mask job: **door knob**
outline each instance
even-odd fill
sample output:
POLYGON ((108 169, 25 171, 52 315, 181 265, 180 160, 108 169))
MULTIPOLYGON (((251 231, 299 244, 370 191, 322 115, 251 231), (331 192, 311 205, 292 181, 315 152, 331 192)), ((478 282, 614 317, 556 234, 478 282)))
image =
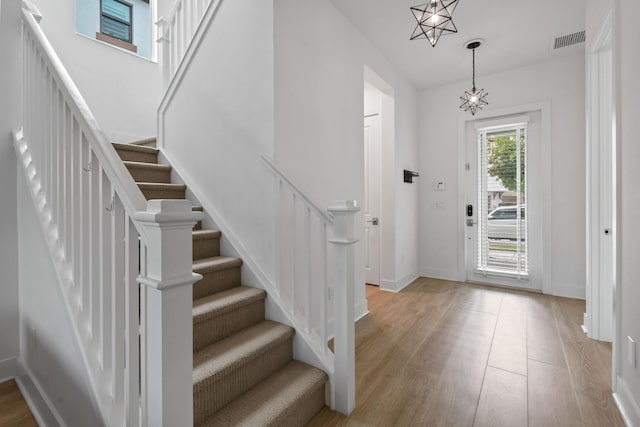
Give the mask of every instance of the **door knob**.
POLYGON ((372 223, 372 225, 378 225, 378 219, 377 217, 373 217, 371 220, 367 220, 367 222, 372 223))

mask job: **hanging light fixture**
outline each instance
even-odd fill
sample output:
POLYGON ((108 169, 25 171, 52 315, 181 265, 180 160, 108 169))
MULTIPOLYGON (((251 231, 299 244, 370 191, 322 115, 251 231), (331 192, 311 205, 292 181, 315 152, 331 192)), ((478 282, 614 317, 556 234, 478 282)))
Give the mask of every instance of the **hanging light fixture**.
POLYGON ((426 38, 434 48, 442 34, 457 33, 457 29, 452 19, 452 15, 457 5, 459 0, 431 0, 427 3, 409 8, 417 21, 417 25, 410 39, 411 40, 422 38, 426 38))
POLYGON ((459 98, 463 101, 460 107, 466 111, 470 111, 473 116, 478 109, 482 109, 486 105, 488 105, 486 98, 488 94, 484 89, 477 90, 475 83, 475 50, 482 45, 482 39, 476 39, 470 41, 465 44, 465 48, 472 50, 473 71, 472 72, 472 87, 471 91, 465 91, 464 95, 459 98))

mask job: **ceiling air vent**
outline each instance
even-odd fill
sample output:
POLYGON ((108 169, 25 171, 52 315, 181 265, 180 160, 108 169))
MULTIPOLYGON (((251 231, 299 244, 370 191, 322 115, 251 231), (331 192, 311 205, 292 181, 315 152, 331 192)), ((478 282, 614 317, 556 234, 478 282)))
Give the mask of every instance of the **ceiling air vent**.
POLYGON ((577 44, 584 43, 585 41, 585 30, 577 32, 571 34, 563 35, 555 38, 553 45, 554 50, 558 49, 563 48, 577 44))

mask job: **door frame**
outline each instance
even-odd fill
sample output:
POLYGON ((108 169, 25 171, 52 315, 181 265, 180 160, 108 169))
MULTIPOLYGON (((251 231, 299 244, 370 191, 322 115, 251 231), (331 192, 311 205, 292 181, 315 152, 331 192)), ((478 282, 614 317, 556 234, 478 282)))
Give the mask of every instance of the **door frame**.
POLYGON ((364 115, 364 128, 365 132, 373 129, 377 132, 378 146, 372 147, 370 143, 367 148, 366 136, 364 151, 365 157, 364 161, 365 167, 365 183, 364 202, 362 207, 365 221, 364 225, 365 235, 363 239, 363 243, 365 247, 365 252, 371 249, 371 232, 368 241, 366 236, 367 224, 367 207, 371 212, 372 208, 370 197, 370 191, 377 193, 377 205, 373 209, 378 219, 378 223, 371 226, 376 234, 376 247, 374 248, 377 253, 377 272, 374 273, 377 275, 376 283, 372 283, 367 280, 368 274, 366 271, 366 261, 368 254, 365 253, 365 283, 368 285, 374 285, 382 287, 382 279, 381 256, 382 252, 381 243, 381 228, 380 224, 382 201, 382 146, 383 140, 381 111, 364 115), (372 169, 377 176, 377 186, 367 186, 367 181, 370 177, 372 169), (374 155, 378 162, 369 162, 367 155, 371 156, 370 150, 373 148, 377 151, 374 155), (377 122, 377 126, 368 125, 368 120, 375 119, 377 122), (369 171, 369 176, 367 176, 367 168, 369 171))
POLYGON ((396 217, 395 213, 396 205, 396 183, 397 169, 395 161, 395 132, 396 128, 395 105, 395 89, 373 69, 364 64, 364 81, 381 93, 380 117, 381 135, 381 151, 382 157, 380 175, 380 205, 378 230, 379 234, 379 242, 380 290, 397 292, 402 285, 396 278, 396 248, 395 231, 396 217))
MULTIPOLYGON (((458 116, 458 225, 457 229, 458 255, 458 267, 457 271, 458 281, 465 282, 467 277, 466 262, 465 222, 466 216, 465 208, 466 198, 466 131, 468 123, 482 120, 499 119, 505 116, 525 115, 533 111, 540 111, 541 120, 540 129, 541 148, 540 159, 543 164, 551 164, 551 101, 546 101, 484 111, 478 111, 476 115, 462 114, 458 116)), ((551 236, 551 174, 542 174, 542 181, 541 185, 542 193, 542 266, 540 266, 542 286, 542 292, 546 294, 553 294, 553 287, 551 279, 551 261, 552 257, 551 236)))
POLYGON ((615 300, 616 260, 616 249, 618 233, 616 229, 617 198, 616 191, 616 159, 612 152, 609 164, 602 164, 600 155, 607 144, 616 152, 615 106, 614 65, 613 13, 609 8, 587 55, 587 87, 586 100, 587 104, 586 127, 587 158, 586 171, 586 210, 587 214, 586 233, 587 240, 586 261, 586 310, 584 317, 583 328, 589 337, 598 340, 613 341, 615 317, 613 306, 615 300), (606 267, 601 255, 606 248, 605 239, 611 239, 610 285, 602 281, 602 269, 606 267), (607 218, 602 218, 600 209, 603 202, 602 197, 611 197, 612 215, 609 225, 605 223, 607 218), (604 124, 607 120, 611 121, 611 140, 604 143, 604 124), (602 61, 606 53, 609 57, 609 76, 606 76, 607 71, 602 69, 602 61), (602 89, 603 77, 610 88, 611 93, 605 94, 602 89), (609 97, 610 105, 602 108, 603 97, 609 97), (603 189, 611 194, 606 195, 601 192, 606 184, 609 179, 612 187, 603 189), (611 234, 605 238, 603 234, 605 226, 611 228, 611 234), (602 297, 608 293, 610 298, 602 297))

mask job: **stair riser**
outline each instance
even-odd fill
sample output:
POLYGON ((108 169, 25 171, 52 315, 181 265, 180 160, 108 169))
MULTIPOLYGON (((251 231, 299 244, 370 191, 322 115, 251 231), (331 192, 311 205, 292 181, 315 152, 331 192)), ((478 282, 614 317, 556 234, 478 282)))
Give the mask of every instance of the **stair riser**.
POLYGON ((152 163, 156 164, 158 163, 157 159, 158 155, 157 153, 145 153, 133 151, 123 150, 117 150, 116 148, 117 153, 123 161, 130 161, 148 163, 152 163))
POLYGON ((203 274, 203 279, 193 285, 193 300, 198 299, 214 293, 230 289, 241 284, 241 279, 240 266, 227 269, 203 274))
POLYGON ((143 194, 147 200, 158 199, 185 199, 185 190, 180 189, 172 190, 167 189, 163 190, 147 189, 141 189, 143 194))
POLYGON ((221 408, 279 369, 285 366, 292 358, 292 337, 262 354, 256 354, 254 358, 211 384, 195 384, 193 400, 194 404, 194 424, 197 425, 203 422, 221 408))
POLYGON ((325 405, 325 388, 323 384, 322 386, 317 388, 310 396, 300 402, 293 408, 289 411, 292 415, 278 419, 273 420, 273 422, 265 425, 265 427, 277 427, 281 426, 296 427, 305 427, 309 422, 325 405))
POLYGON ((128 167, 129 171, 136 182, 164 183, 171 183, 171 170, 156 170, 141 168, 132 167, 128 167))
POLYGON ((198 221, 193 228, 193 230, 201 230, 202 228, 202 222, 200 221, 198 221))
POLYGON ((193 240, 193 261, 197 260, 211 257, 220 256, 220 237, 216 237, 216 238, 193 240))
POLYGON ((252 303, 239 308, 235 310, 193 325, 193 351, 195 352, 207 346, 236 333, 263 320, 265 315, 264 300, 261 299, 252 303))

